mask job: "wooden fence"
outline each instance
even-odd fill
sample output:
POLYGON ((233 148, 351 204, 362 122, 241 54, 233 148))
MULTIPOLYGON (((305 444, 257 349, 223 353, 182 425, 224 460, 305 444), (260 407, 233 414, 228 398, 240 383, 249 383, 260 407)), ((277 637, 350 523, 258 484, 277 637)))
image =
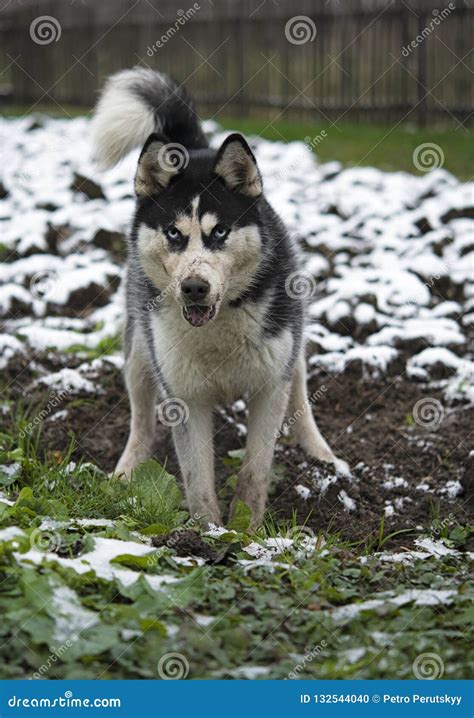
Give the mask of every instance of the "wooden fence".
POLYGON ((200 110, 214 116, 261 114, 273 118, 293 119, 302 117, 397 122, 405 119, 420 124, 470 122, 474 103, 471 50, 474 25, 474 3, 444 0, 436 9, 425 0, 278 0, 182 0, 178 3, 167 0, 12 0, 0 14, 1 61, 3 65, 0 83, 10 88, 10 100, 17 104, 53 103, 91 106, 105 77, 112 72, 138 63, 168 72, 185 85, 195 97, 200 110))

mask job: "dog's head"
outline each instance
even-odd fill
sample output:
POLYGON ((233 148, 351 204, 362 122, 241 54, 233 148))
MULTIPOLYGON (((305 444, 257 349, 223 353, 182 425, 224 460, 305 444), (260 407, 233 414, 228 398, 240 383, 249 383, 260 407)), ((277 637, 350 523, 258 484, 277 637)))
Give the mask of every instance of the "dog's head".
POLYGON ((165 139, 155 134, 149 137, 140 155, 135 180, 135 189, 138 199, 137 222, 137 247, 143 268, 163 297, 177 302, 181 308, 183 317, 194 327, 202 326, 215 317, 223 303, 237 299, 249 286, 261 259, 261 235, 259 229, 259 201, 262 194, 262 181, 253 153, 242 136, 234 133, 226 139, 217 153, 207 149, 187 152, 182 146, 169 143, 165 139))

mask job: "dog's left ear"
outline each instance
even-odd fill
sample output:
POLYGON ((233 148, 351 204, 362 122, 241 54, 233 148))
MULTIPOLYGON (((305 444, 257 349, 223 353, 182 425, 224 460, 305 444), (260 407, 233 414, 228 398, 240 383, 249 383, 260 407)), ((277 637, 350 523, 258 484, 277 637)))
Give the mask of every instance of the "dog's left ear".
POLYGON ((250 197, 258 197, 262 192, 262 179, 254 156, 245 139, 239 134, 231 134, 223 143, 218 152, 215 163, 214 172, 222 178, 229 190, 241 193, 250 197))
POLYGON ((176 157, 173 152, 172 147, 164 136, 153 133, 147 139, 139 157, 134 183, 136 195, 140 198, 148 197, 154 194, 164 191, 173 177, 179 173, 180 165, 185 167, 185 163, 180 157, 176 157))

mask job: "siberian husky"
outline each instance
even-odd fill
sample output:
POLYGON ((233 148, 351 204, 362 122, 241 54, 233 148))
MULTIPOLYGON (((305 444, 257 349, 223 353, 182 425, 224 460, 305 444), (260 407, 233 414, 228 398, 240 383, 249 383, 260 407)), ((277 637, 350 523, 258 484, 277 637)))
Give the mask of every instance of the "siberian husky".
POLYGON ((210 148, 192 104, 185 91, 166 75, 148 69, 136 68, 110 76, 97 105, 93 125, 96 158, 103 168, 111 167, 133 148, 143 144, 135 176, 136 210, 128 243, 128 262, 126 286, 125 376, 131 407, 131 426, 128 441, 115 472, 129 478, 134 468, 152 454, 158 392, 161 399, 157 412, 172 429, 190 513, 208 523, 223 524, 214 484, 213 411, 218 406, 245 396, 249 410, 247 445, 231 509, 231 516, 240 500, 250 507, 253 527, 262 521, 268 492, 274 447, 286 414, 290 417, 294 438, 311 457, 334 463, 338 471, 348 472, 347 464, 336 457, 318 430, 307 395, 304 344, 304 300, 289 288, 299 271, 298 252, 280 218, 265 198, 261 174, 249 145, 240 134, 230 134, 217 151, 210 148))

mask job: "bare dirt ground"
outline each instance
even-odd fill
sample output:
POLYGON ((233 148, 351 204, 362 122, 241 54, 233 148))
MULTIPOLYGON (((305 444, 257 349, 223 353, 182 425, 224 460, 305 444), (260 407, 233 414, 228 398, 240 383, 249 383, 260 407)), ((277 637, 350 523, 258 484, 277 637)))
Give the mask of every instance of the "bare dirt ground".
MULTIPOLYGON (((356 365, 337 376, 316 370, 309 382, 309 393, 318 396, 313 411, 324 434, 340 456, 347 460, 352 470, 353 478, 336 477, 331 467, 309 458, 285 437, 279 442, 275 460, 275 470, 269 502, 269 510, 276 521, 291 520, 295 511, 297 525, 306 525, 317 531, 337 531, 348 541, 364 541, 379 529, 381 518, 385 514, 385 532, 391 533, 446 519, 465 523, 472 511, 473 457, 468 455, 472 447, 472 416, 461 405, 445 412, 440 426, 424 428, 413 422, 412 414, 415 403, 428 395, 425 389, 395 373, 380 380, 364 379, 356 365), (353 503, 353 510, 341 497, 342 490, 353 503)), ((66 417, 44 423, 39 447, 52 461, 67 451, 73 435, 77 441, 72 457, 75 461, 90 461, 106 471, 112 471, 126 442, 129 422, 129 408, 120 370, 111 367, 96 383, 104 392, 95 398, 66 399, 56 410, 67 410, 66 417)), ((221 496, 227 500, 231 490, 229 479, 236 469, 227 453, 244 447, 245 439, 236 428, 245 418, 243 413, 228 409, 216 415, 216 473, 221 496)), ((155 453, 157 460, 179 477, 170 429, 157 423, 155 453)), ((29 399, 32 405, 44 401, 44 394, 34 390, 29 399)), ((12 395, 24 400, 24 394, 13 378, 12 395)), ((394 542, 410 545, 409 535, 401 534, 394 542)), ((442 402, 443 396, 430 389, 429 398, 442 402)), ((11 366, 12 377, 20 375, 21 367, 11 366)))

